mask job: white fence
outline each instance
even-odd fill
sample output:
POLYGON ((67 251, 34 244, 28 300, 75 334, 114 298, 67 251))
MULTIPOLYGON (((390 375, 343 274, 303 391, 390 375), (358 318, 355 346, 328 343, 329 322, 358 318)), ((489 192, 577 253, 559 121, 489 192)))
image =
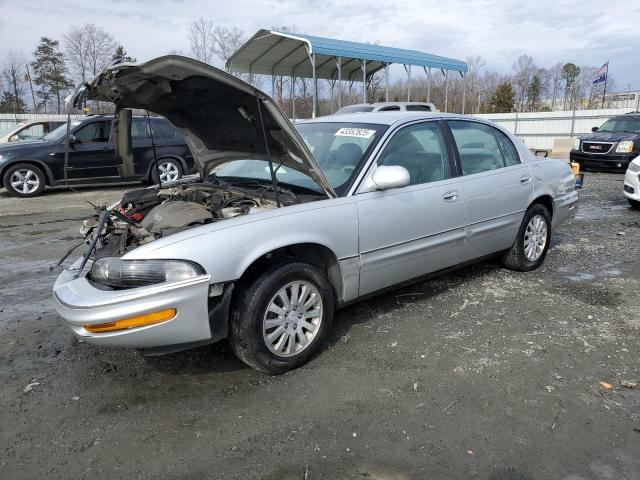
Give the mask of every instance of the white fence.
POLYGON ((627 113, 634 110, 631 108, 624 108, 620 109, 604 109, 544 112, 527 112, 484 114, 475 115, 500 124, 512 132, 524 142, 530 149, 553 149, 554 140, 560 138, 571 138, 586 134, 591 132, 592 127, 601 125, 610 117, 627 113))
MULTIPOLYGON (((12 128, 19 123, 28 120, 60 121, 66 121, 67 116, 63 114, 57 115, 59 114, 0 114, 0 132, 8 130, 12 128)), ((78 118, 82 115, 72 115, 71 118, 78 118)))

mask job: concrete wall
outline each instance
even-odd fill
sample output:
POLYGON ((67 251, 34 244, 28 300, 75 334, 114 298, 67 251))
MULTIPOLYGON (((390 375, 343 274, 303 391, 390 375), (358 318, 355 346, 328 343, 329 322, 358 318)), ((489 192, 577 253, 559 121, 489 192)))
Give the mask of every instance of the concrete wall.
POLYGON ((541 112, 526 112, 487 114, 479 114, 478 116, 500 124, 515 134, 531 149, 553 149, 554 140, 560 138, 571 138, 590 133, 593 126, 600 126, 610 117, 627 113, 634 110, 631 108, 624 108, 620 109, 605 109, 541 112))

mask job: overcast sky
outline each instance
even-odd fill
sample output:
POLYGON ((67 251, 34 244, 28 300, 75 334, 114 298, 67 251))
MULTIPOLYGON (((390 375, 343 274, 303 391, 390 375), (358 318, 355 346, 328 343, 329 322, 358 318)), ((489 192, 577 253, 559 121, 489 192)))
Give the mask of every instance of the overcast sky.
POLYGON ((202 16, 226 27, 236 26, 250 35, 260 28, 269 28, 274 25, 295 25, 299 32, 356 41, 378 41, 383 45, 413 49, 464 60, 469 55, 482 55, 487 61, 486 69, 509 73, 515 57, 524 53, 531 55, 539 66, 549 67, 558 62, 570 61, 580 65, 599 66, 610 60, 610 74, 615 78, 616 90, 626 90, 629 82, 632 88, 640 89, 640 5, 639 1, 557 0, 519 1, 505 0, 448 1, 416 0, 397 1, 389 0, 356 1, 352 0, 251 0, 206 1, 202 0, 121 0, 109 1, 53 0, 0 0, 0 60, 11 49, 31 54, 40 36, 48 36, 61 40, 71 24, 95 23, 110 33, 138 60, 145 60, 175 49, 188 53, 189 45, 186 34, 188 23, 202 16))

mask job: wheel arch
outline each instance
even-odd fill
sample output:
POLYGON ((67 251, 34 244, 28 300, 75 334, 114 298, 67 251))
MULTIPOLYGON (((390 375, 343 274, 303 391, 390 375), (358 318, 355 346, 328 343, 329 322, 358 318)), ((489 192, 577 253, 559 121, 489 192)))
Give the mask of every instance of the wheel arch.
POLYGON ((40 160, 29 158, 15 158, 0 167, 0 180, 2 180, 7 170, 13 166, 17 164, 29 164, 38 167, 44 173, 45 177, 45 183, 49 186, 53 185, 54 179, 53 174, 48 165, 44 162, 40 160))
POLYGON ((538 204, 544 206, 549 212, 552 218, 554 214, 554 205, 553 198, 549 194, 544 194, 535 198, 528 207, 529 209, 534 205, 538 204))
MULTIPOLYGON (((291 244, 276 248, 262 254, 249 263, 236 283, 240 285, 246 285, 250 283, 276 262, 291 260, 309 263, 325 273, 329 282, 332 286, 334 291, 334 296, 339 303, 343 296, 343 278, 339 260, 333 251, 328 247, 318 243, 308 242, 291 244)), ((236 288, 234 292, 239 292, 243 288, 236 288)))

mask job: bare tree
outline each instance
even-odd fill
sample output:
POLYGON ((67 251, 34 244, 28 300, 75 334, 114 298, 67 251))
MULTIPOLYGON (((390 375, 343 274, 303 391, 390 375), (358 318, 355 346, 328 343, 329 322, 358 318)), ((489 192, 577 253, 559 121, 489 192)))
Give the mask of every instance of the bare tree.
POLYGON ((226 62, 237 49, 244 43, 245 39, 244 32, 235 27, 229 29, 225 27, 216 26, 213 31, 213 41, 212 52, 224 62, 226 62))
POLYGON ((26 59, 23 54, 11 50, 7 56, 0 72, 0 84, 2 88, 2 98, 0 101, 1 109, 9 111, 12 113, 24 113, 26 110, 26 102, 24 102, 26 70, 26 59))
POLYGON ((212 21, 201 18, 189 24, 188 33, 188 37, 191 47, 191 52, 194 58, 205 63, 211 64, 215 53, 214 50, 214 29, 212 21))
POLYGON ((92 23, 88 23, 80 26, 74 24, 64 37, 66 56, 76 80, 84 82, 96 76, 112 59, 115 51, 118 46, 113 37, 101 28, 92 23))
POLYGON ((533 58, 527 55, 522 55, 517 58, 512 67, 515 73, 513 79, 513 85, 515 93, 515 104, 516 110, 521 111, 526 108, 528 97, 528 92, 533 76, 537 70, 533 58))

